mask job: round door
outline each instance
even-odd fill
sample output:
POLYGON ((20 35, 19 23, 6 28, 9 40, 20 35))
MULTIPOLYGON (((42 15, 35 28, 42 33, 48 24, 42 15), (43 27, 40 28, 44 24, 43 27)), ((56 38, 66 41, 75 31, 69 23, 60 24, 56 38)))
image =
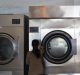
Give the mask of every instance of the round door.
POLYGON ((72 45, 71 41, 72 37, 70 35, 63 31, 58 30, 54 30, 56 31, 53 31, 49 33, 43 38, 42 43, 44 50, 45 50, 44 55, 44 56, 48 61, 52 63, 59 64, 66 62, 73 56, 72 51, 72 45))
POLYGON ((0 65, 8 64, 9 63, 13 60, 16 53, 16 45, 15 40, 11 35, 4 33, 0 33, 0 65))

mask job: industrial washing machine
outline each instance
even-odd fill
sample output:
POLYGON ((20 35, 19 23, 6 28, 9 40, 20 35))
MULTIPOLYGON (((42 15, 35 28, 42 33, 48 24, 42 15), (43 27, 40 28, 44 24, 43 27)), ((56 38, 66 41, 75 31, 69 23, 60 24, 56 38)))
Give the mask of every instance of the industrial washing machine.
MULTIPOLYGON (((31 51, 32 50, 32 46, 31 46, 32 40, 36 39, 41 40, 42 46, 43 46, 43 50, 44 50, 44 66, 45 66, 45 73, 46 75, 79 75, 80 74, 80 18, 77 17, 80 17, 80 15, 79 15, 79 11, 76 11, 76 9, 80 8, 78 6, 76 7, 76 6, 60 6, 58 8, 60 9, 57 14, 57 12, 55 12, 57 9, 56 6, 52 6, 52 10, 51 7, 48 6, 46 6, 50 8, 47 12, 53 12, 48 14, 48 17, 46 16, 46 18, 42 16, 41 16, 41 18, 37 18, 36 20, 34 17, 33 19, 30 19, 30 23, 29 26, 30 26, 30 31, 29 31, 29 51, 31 51), (42 19, 42 17, 44 18, 42 19), (51 9, 51 11, 50 10, 51 9), (51 18, 53 18, 51 19, 51 18), (77 73, 79 73, 77 74, 77 73), (66 10, 67 9, 67 10, 66 10), (76 12, 75 11, 76 11, 76 12), (54 12, 54 13, 53 13, 54 12), (74 14, 75 13, 75 14, 74 14), (50 15, 51 15, 51 16, 50 15), (32 37, 33 36, 33 37, 32 37)), ((35 13, 38 14, 38 13, 35 13)))
POLYGON ((0 71, 12 71, 12 75, 23 75, 24 73, 24 26, 26 22, 24 22, 27 17, 23 15, 13 14, 9 14, 11 15, 0 15, 0 71))
POLYGON ((55 75, 67 73, 68 74, 72 73, 76 73, 77 72, 76 61, 79 60, 79 59, 76 60, 77 56, 76 58, 77 54, 77 37, 75 36, 77 32, 74 31, 76 31, 75 28, 75 21, 77 20, 68 18, 56 19, 50 19, 46 18, 48 19, 30 19, 29 24, 30 28, 29 26, 30 30, 29 28, 29 51, 33 50, 32 49, 32 45, 31 47, 32 40, 36 39, 40 40, 43 47, 44 57, 44 64, 45 68, 44 70, 46 75, 52 75, 56 74, 55 75))
POLYGON ((41 31, 40 29, 41 33, 40 31, 41 35, 41 39, 44 52, 44 57, 45 69, 45 73, 49 75, 52 74, 56 74, 69 73, 67 74, 71 73, 75 73, 76 69, 75 67, 76 65, 76 61, 75 57, 77 54, 77 46, 75 34, 75 25, 74 23, 75 19, 43 19, 41 23, 41 31))

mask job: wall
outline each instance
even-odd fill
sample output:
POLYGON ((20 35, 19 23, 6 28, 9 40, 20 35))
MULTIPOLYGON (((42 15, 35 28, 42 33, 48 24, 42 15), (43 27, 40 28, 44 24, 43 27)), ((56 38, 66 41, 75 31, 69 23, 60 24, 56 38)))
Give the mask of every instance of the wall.
POLYGON ((0 14, 5 14, 10 13, 8 14, 18 13, 23 14, 21 13, 25 14, 23 13, 28 14, 28 6, 33 6, 46 5, 80 5, 80 0, 6 0, 8 1, 4 0, 0 0, 0 14))

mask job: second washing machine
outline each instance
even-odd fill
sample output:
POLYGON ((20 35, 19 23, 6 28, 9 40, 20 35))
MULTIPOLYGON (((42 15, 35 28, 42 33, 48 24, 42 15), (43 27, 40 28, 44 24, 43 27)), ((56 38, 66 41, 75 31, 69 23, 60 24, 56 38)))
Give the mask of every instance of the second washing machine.
POLYGON ((30 21, 30 25, 29 40, 29 51, 33 50, 32 49, 32 45, 31 47, 32 40, 36 39, 41 40, 41 43, 43 47, 44 53, 43 57, 44 59, 44 64, 45 68, 44 70, 46 75, 55 75, 67 73, 67 74, 76 73, 77 71, 76 65, 77 63, 75 62, 79 60, 79 59, 76 60, 77 56, 76 58, 77 54, 77 41, 75 29, 75 19, 69 18, 64 18, 60 19, 62 18, 58 19, 60 18, 52 19, 48 19, 48 18, 46 19, 31 19, 30 21))
POLYGON ((76 39, 75 36, 75 27, 74 23, 75 19, 43 19, 41 23, 41 39, 44 52, 44 57, 45 69, 45 73, 48 74, 54 74, 69 73, 75 73, 75 67, 76 61, 75 56, 77 53, 76 39))

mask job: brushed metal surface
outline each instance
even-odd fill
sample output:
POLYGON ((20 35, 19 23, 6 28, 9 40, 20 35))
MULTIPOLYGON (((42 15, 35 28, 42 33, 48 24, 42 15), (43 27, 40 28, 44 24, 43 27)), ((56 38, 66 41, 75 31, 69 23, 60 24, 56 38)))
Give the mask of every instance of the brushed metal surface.
POLYGON ((0 71, 0 75, 12 75, 12 72, 10 71, 0 71))
MULTIPOLYGON (((22 15, 0 15, 0 33, 5 33, 9 34, 14 38, 17 43, 17 47, 18 45, 17 50, 17 55, 13 61, 5 65, 0 65, 0 71, 23 71, 24 67, 24 16, 22 15), (20 19, 20 24, 12 24, 12 19, 17 19, 15 18, 20 19)), ((19 75, 18 72, 17 75, 19 75)))
POLYGON ((14 14, 10 15, 9 14, 7 15, 8 14, 1 15, 0 13, 0 26, 23 26, 24 24, 24 15, 16 14, 15 16, 14 14), (12 19, 20 19, 20 24, 12 24, 12 19))
POLYGON ((49 75, 80 75, 79 73, 65 73, 67 74, 63 73, 59 73, 61 74, 46 74, 49 75))
POLYGON ((23 71, 0 71, 0 75, 23 75, 23 71))
MULTIPOLYGON (((62 18, 60 17, 65 18, 63 17, 67 18, 65 17, 71 17, 75 18, 76 17, 80 17, 80 6, 75 6, 79 4, 80 4, 80 1, 78 0, 74 0, 73 3, 74 1, 74 6, 72 5, 73 6, 67 5, 69 6, 63 5, 59 5, 61 6, 55 5, 51 5, 37 6, 30 6, 29 9, 30 10, 29 13, 29 17, 32 18, 55 18, 59 17, 62 18), (40 12, 41 11, 43 12, 40 12)), ((59 2, 59 1, 58 0, 58 2, 59 2)), ((63 3, 63 2, 62 1, 62 3, 63 3)))
POLYGON ((35 32, 30 32, 29 30, 29 51, 33 50, 32 49, 32 41, 33 39, 37 39, 40 40, 40 33, 41 21, 39 20, 32 19, 34 20, 29 20, 29 27, 38 27, 39 28, 39 32, 33 33, 35 32))

